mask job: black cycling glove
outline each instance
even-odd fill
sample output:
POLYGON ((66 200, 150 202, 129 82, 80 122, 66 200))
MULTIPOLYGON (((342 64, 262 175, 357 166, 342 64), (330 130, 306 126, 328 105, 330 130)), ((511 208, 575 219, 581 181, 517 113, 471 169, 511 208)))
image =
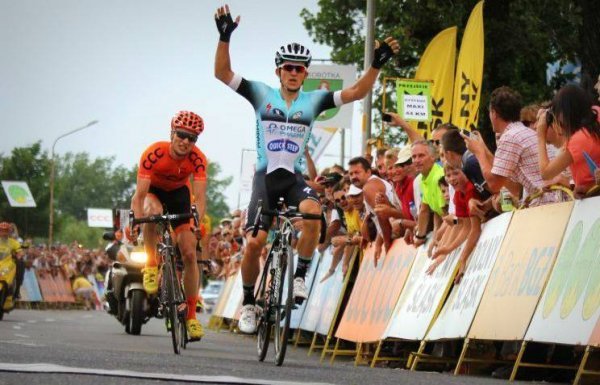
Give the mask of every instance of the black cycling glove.
POLYGON ((380 44, 378 48, 374 50, 374 55, 373 60, 371 66, 376 69, 380 69, 394 54, 392 49, 385 41, 380 44))
POLYGON ((218 30, 220 34, 220 41, 229 42, 232 32, 237 28, 238 24, 234 22, 232 18, 230 13, 227 13, 220 16, 215 19, 218 30))

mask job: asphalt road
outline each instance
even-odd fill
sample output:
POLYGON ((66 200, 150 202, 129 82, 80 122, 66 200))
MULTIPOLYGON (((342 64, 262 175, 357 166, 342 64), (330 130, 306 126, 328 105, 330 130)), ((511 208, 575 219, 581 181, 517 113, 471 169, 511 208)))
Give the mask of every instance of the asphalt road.
MULTIPOLYGON (((319 362, 317 353, 307 358, 307 348, 290 348, 283 367, 276 367, 271 361, 257 362, 254 338, 230 333, 209 331, 201 342, 192 344, 179 356, 173 355, 170 337, 166 333, 162 320, 153 320, 145 325, 140 336, 128 336, 114 318, 100 311, 53 311, 15 310, 0 320, 0 385, 7 384, 127 384, 189 383, 230 384, 250 383, 261 384, 321 383, 332 384, 444 384, 508 384, 507 381, 481 377, 465 376, 455 377, 446 373, 414 372, 398 369, 356 367, 347 359, 340 358, 333 366, 319 362)), ((534 384, 531 382, 515 382, 514 384, 534 384)))

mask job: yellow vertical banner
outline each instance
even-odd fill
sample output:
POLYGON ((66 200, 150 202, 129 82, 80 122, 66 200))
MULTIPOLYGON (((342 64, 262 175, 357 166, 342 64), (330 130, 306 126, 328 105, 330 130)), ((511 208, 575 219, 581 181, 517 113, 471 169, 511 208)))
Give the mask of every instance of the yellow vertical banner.
POLYGON ((432 129, 441 123, 450 121, 452 106, 454 75, 456 56, 456 45, 457 27, 451 27, 442 31, 435 36, 429 44, 421 57, 415 76, 415 80, 427 80, 433 82, 431 89, 431 120, 428 122, 410 122, 414 127, 418 129, 425 138, 429 138, 432 129))
POLYGON ((478 120, 478 114, 480 101, 483 72, 484 52, 483 5, 485 1, 480 1, 474 8, 468 20, 463 37, 457 64, 456 76, 454 84, 454 90, 452 116, 452 123, 461 128, 470 130, 476 127, 478 120))

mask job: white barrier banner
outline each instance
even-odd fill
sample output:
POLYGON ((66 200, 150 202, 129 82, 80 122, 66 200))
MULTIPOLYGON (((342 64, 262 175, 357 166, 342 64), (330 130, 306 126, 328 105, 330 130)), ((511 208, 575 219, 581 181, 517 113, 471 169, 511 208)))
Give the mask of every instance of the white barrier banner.
MULTIPOLYGON (((321 310, 316 329, 316 332, 322 335, 328 335, 332 323, 334 319, 336 309, 341 298, 340 298, 344 285, 344 276, 342 270, 342 262, 336 268, 334 274, 322 283, 318 282, 322 279, 322 276, 316 279, 315 285, 328 285, 327 293, 324 299, 321 303, 321 310)), ((322 269, 323 276, 328 272, 329 266, 327 266, 327 269, 322 269)))
MULTIPOLYGON (((312 293, 312 289, 315 284, 315 277, 317 269, 319 265, 320 259, 320 254, 316 251, 309 269, 307 272, 305 280, 306 286, 309 292, 309 298, 312 293)), ((290 322, 290 328, 294 329, 298 328, 301 322, 304 311, 305 313, 306 306, 308 301, 306 300, 300 305, 294 305, 297 307, 292 312, 292 316, 290 322)), ((294 266, 297 266, 297 253, 294 256, 294 266)))
POLYGON ((328 270, 331 264, 333 258, 329 248, 327 248, 321 257, 321 262, 319 265, 315 275, 316 279, 311 294, 309 298, 299 326, 300 329, 308 331, 315 331, 320 319, 322 307, 326 300, 329 289, 333 282, 331 278, 322 283, 319 283, 320 279, 328 270))
POLYGON ((239 309, 241 305, 243 298, 243 289, 241 269, 237 273, 235 279, 234 284, 229 296, 228 301, 225 306, 223 313, 223 318, 232 319, 239 319, 239 309))
POLYGON ((111 209, 88 208, 87 211, 88 227, 113 228, 113 214, 111 209))
POLYGON ((570 218, 557 259, 541 299, 537 307, 532 321, 524 338, 529 341, 582 345, 586 345, 600 316, 600 197, 577 200, 570 218))
POLYGON ((464 338, 467 334, 481 300, 486 285, 497 257, 499 250, 512 217, 512 212, 502 214, 483 225, 482 233, 479 240, 468 261, 464 276, 459 284, 454 286, 441 312, 427 335, 426 340, 453 339, 464 338))
POLYGON ((28 186, 27 182, 21 181, 1 181, 4 191, 11 207, 36 207, 36 203, 28 186))
POLYGON ((463 246, 461 245, 447 256, 445 260, 439 265, 431 275, 426 274, 426 271, 433 261, 428 258, 426 248, 421 246, 405 287, 397 303, 393 317, 388 325, 384 338, 398 338, 410 340, 420 340, 424 338, 434 317, 437 313, 443 299, 448 291, 455 273, 458 259, 463 246))

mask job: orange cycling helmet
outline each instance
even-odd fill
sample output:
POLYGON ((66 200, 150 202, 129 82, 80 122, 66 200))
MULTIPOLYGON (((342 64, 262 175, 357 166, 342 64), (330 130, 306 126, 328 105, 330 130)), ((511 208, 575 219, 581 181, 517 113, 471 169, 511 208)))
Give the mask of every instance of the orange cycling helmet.
POLYGON ((192 133, 196 135, 200 135, 204 130, 204 126, 203 119, 198 115, 193 112, 189 111, 180 111, 172 118, 171 125, 171 130, 179 129, 187 131, 192 133))
POLYGON ((3 232, 10 232, 12 229, 12 225, 10 223, 6 222, 1 222, 0 225, 0 231, 3 232))

